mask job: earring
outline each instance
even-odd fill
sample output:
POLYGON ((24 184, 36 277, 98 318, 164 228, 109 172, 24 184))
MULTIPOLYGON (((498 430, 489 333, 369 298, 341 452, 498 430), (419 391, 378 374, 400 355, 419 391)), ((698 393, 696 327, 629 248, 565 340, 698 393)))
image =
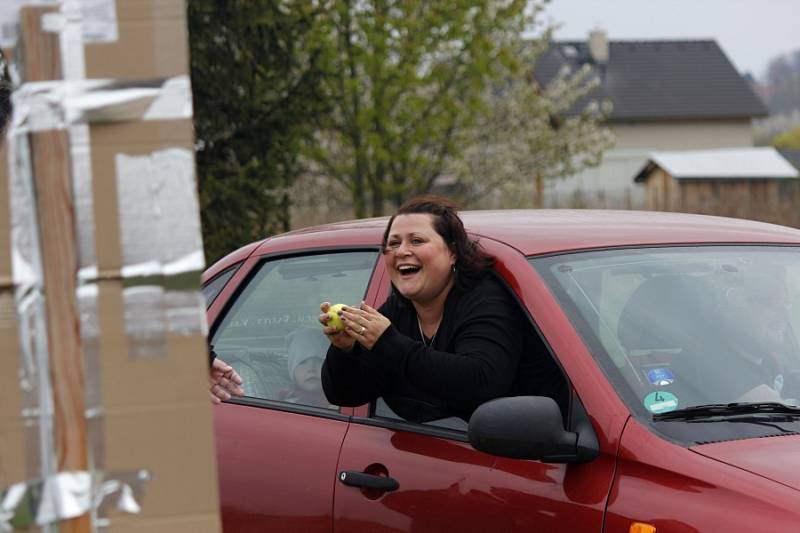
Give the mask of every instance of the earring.
POLYGON ((452 266, 452 271, 454 275, 456 272, 456 266, 454 262, 451 266, 452 266))

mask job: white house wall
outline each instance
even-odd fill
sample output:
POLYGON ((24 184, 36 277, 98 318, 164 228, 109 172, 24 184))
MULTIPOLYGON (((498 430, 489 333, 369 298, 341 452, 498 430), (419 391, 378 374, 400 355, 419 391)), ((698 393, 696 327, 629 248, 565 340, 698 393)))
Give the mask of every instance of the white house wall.
POLYGON ((617 138, 616 149, 687 150, 694 149, 748 147, 753 145, 753 132, 751 123, 749 119, 736 121, 723 121, 673 122, 613 124, 611 129, 617 138))
POLYGON ((543 207, 580 207, 639 209, 645 209, 645 195, 643 185, 634 183, 634 177, 646 163, 651 151, 745 147, 753 145, 752 127, 749 119, 742 120, 677 122, 613 124, 611 128, 617 138, 615 148, 604 153, 602 165, 569 177, 548 181, 545 186, 543 207))

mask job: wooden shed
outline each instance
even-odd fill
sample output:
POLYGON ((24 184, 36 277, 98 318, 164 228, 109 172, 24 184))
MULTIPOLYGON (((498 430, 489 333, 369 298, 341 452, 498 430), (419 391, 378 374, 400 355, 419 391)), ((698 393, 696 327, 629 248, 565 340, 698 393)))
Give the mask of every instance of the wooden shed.
POLYGON ((645 184, 646 207, 650 210, 698 213, 752 219, 800 227, 800 183, 798 170, 794 167, 772 147, 749 147, 727 149, 651 152, 648 162, 636 176, 635 181, 645 184))

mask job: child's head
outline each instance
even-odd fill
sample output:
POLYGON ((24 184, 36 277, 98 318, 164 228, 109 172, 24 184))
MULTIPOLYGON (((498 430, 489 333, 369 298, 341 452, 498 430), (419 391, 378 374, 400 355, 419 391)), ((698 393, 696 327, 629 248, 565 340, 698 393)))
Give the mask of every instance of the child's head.
POLYGON ((291 333, 288 337, 288 368, 290 377, 298 388, 309 392, 321 389, 320 372, 321 366, 329 345, 328 341, 319 328, 303 327, 291 333))

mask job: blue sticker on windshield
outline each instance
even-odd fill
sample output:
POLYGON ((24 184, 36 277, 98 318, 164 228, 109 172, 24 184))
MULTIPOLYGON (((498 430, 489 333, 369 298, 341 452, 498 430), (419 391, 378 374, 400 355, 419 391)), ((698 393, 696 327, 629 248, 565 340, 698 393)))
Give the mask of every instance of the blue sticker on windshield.
POLYGON ((663 413, 675 410, 678 406, 678 398, 672 393, 665 391, 655 391, 646 396, 643 401, 644 406, 651 412, 655 414, 663 413))
POLYGON ((647 377, 649 381, 652 385, 659 386, 671 385, 674 381, 674 375, 669 369, 665 368, 656 368, 648 371, 647 373, 647 377))

